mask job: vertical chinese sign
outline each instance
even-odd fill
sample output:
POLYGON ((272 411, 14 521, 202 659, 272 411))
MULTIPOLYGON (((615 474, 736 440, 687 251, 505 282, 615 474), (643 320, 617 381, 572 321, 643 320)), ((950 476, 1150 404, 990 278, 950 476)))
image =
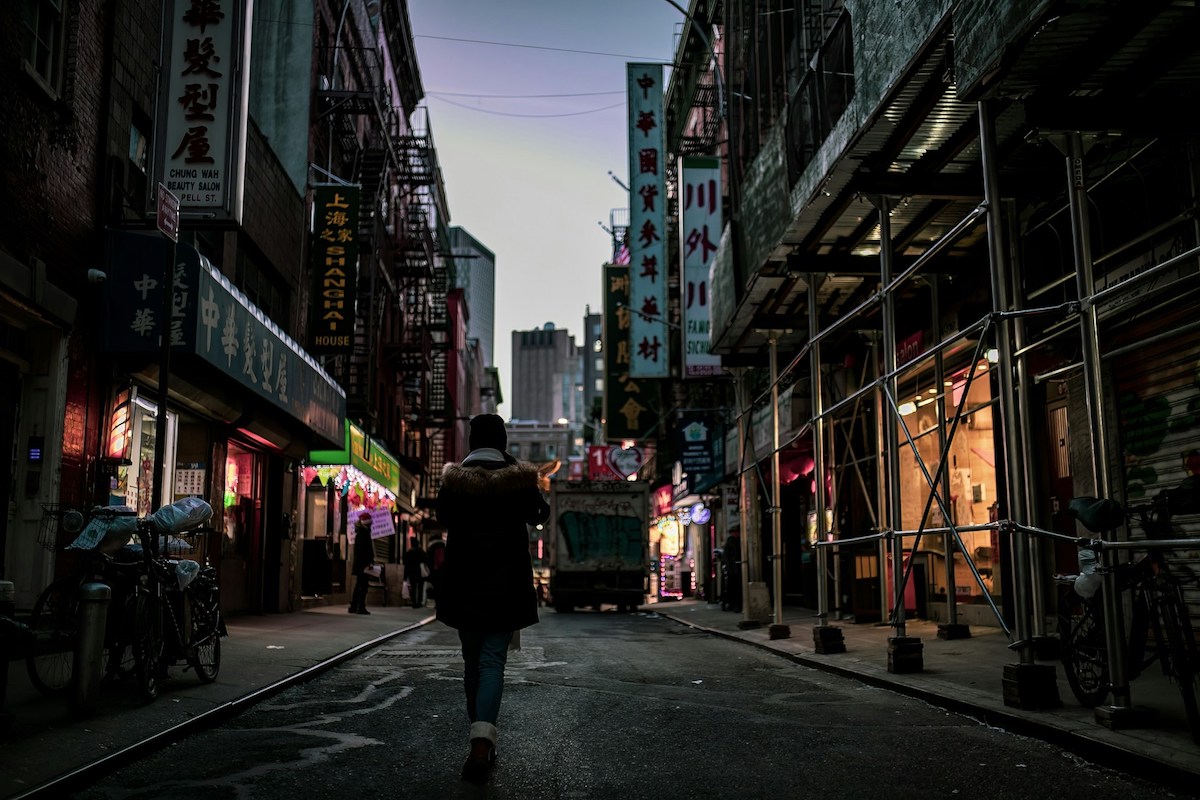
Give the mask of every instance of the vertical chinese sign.
POLYGON ((666 201, 663 127, 663 66, 656 64, 628 63, 627 68, 630 207, 629 245, 630 255, 630 302, 632 310, 630 376, 640 378, 669 378, 669 350, 668 346, 665 229, 665 211, 666 201))
POLYGON ((681 287, 683 362, 683 378, 699 378, 721 376, 723 372, 719 355, 710 354, 709 270, 722 233, 722 212, 720 159, 711 157, 683 157, 679 201, 681 218, 680 231, 680 249, 682 264, 681 287))
POLYGON ((159 131, 155 165, 158 178, 180 199, 181 213, 241 222, 242 213, 247 115, 249 37, 246 24, 251 0, 165 0, 164 17, 163 87, 158 109, 159 131))
POLYGON ((358 186, 324 185, 313 186, 313 236, 311 250, 313 284, 310 295, 308 352, 315 354, 348 355, 352 352, 358 251, 357 236, 360 198, 358 186))
POLYGON ((651 425, 652 412, 638 382, 630 377, 631 345, 630 339, 631 317, 629 306, 630 290, 630 266, 609 264, 605 266, 604 279, 604 398, 605 438, 611 442, 640 439, 645 436, 651 425))

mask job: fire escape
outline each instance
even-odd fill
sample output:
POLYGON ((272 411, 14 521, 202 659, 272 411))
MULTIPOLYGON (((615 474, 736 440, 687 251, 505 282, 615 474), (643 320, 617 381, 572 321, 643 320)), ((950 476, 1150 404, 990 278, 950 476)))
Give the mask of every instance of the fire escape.
POLYGON ((419 492, 426 498, 434 495, 444 461, 444 434, 454 415, 449 409, 446 372, 449 343, 447 295, 449 281, 445 261, 439 256, 435 231, 448 218, 435 150, 427 119, 417 126, 391 103, 380 52, 373 48, 339 47, 320 52, 322 76, 317 94, 318 108, 328 128, 331 172, 352 176, 348 182, 360 186, 359 263, 353 353, 336 358, 333 369, 347 391, 347 413, 377 431, 393 417, 392 429, 401 454, 417 459, 425 466, 426 483, 419 492))
POLYGON ((395 142, 398 159, 397 179, 404 197, 400 205, 395 252, 395 273, 404 306, 404 323, 398 344, 392 355, 402 368, 404 393, 414 401, 411 406, 415 433, 424 437, 428 456, 427 481, 422 493, 429 498, 436 494, 445 460, 445 438, 454 416, 449 403, 447 366, 450 343, 447 298, 449 279, 446 261, 439 252, 435 232, 448 218, 433 139, 426 115, 395 142))
POLYGON ((380 344, 388 304, 395 301, 397 287, 390 270, 391 252, 384 228, 390 188, 390 177, 397 160, 393 133, 401 122, 388 101, 382 60, 378 49, 341 46, 322 49, 319 53, 321 73, 317 94, 318 110, 328 129, 331 172, 348 177, 347 183, 359 185, 358 258, 353 346, 350 356, 337 356, 332 370, 347 392, 347 415, 364 423, 370 431, 380 431, 380 344))

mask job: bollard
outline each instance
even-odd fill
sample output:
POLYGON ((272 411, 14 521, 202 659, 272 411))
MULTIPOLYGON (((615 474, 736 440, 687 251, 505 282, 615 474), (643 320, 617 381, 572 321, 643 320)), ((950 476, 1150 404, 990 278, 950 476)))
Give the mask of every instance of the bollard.
POLYGON ((101 679, 107 607, 111 597, 111 588, 104 583, 93 582, 82 585, 80 591, 78 638, 74 654, 73 675, 71 701, 71 710, 74 715, 85 716, 95 712, 95 703, 101 679))

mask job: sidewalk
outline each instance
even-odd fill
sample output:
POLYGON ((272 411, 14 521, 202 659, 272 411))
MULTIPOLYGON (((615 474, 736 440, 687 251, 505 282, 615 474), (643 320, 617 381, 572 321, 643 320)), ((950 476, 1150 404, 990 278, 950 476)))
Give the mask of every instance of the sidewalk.
POLYGON ((1053 710, 1025 710, 1004 705, 1002 683, 1005 665, 1018 663, 1018 657, 1001 629, 972 626, 969 639, 939 640, 937 623, 908 620, 904 635, 920 639, 923 652, 923 671, 899 675, 888 672, 888 639, 897 635, 891 626, 830 622, 842 630, 846 653, 816 654, 812 631, 817 622, 815 611, 786 607, 783 622, 790 627, 790 638, 770 640, 767 626, 740 631, 741 613, 723 612, 718 606, 700 601, 662 602, 641 609, 720 636, 783 654, 800 664, 839 674, 925 700, 931 704, 981 719, 988 724, 1047 741, 1106 765, 1172 785, 1193 795, 1200 789, 1200 744, 1193 742, 1178 688, 1163 677, 1156 663, 1130 685, 1134 706, 1154 709, 1158 714, 1147 727, 1112 730, 1096 722, 1094 711, 1081 707, 1076 701, 1057 661, 1038 662, 1055 668, 1061 707, 1053 710))
POLYGON ((30 685, 23 662, 11 662, 6 709, 14 718, 9 730, 0 730, 0 798, 29 797, 60 797, 86 783, 88 766, 105 758, 111 767, 162 743, 139 745, 152 737, 179 738, 196 729, 236 714, 261 699, 376 644, 433 619, 432 602, 427 609, 370 606, 371 615, 350 615, 342 604, 312 608, 294 613, 237 617, 227 620, 229 637, 222 639, 222 661, 217 681, 205 686, 180 667, 173 670, 176 679, 165 682, 156 702, 141 705, 124 686, 99 693, 97 713, 83 720, 72 716, 67 698, 45 698, 30 685))
MULTIPOLYGON (((0 732, 0 798, 59 797, 86 784, 89 777, 198 729, 234 715, 270 694, 432 619, 432 608, 373 607, 371 616, 349 615, 340 604, 284 614, 236 618, 228 621, 229 637, 222 641, 222 667, 217 681, 205 687, 185 673, 177 680, 168 682, 156 702, 144 706, 122 691, 101 693, 99 713, 85 720, 71 717, 67 699, 45 699, 30 686, 22 662, 11 664, 7 709, 15 719, 11 728, 0 732), (87 766, 104 760, 90 773, 87 766)), ((909 620, 905 634, 921 639, 923 671, 906 674, 888 673, 887 649, 893 628, 871 624, 833 623, 842 630, 847 652, 834 655, 816 654, 811 633, 816 620, 810 611, 788 607, 784 619, 792 636, 770 641, 767 627, 739 630, 741 615, 698 600, 645 605, 640 609, 719 636, 777 652, 800 664, 840 674, 906 694, 1009 730, 1044 740, 1104 764, 1170 784, 1191 795, 1200 784, 1200 745, 1193 744, 1177 689, 1157 674, 1146 674, 1132 684, 1133 702, 1160 711, 1154 727, 1113 731, 1096 722, 1092 711, 1079 707, 1055 663, 1056 671, 1062 707, 1042 712, 1011 708, 1003 704, 1002 682, 1004 666, 1018 661, 1001 630, 974 626, 970 639, 938 640, 936 624, 909 620)))

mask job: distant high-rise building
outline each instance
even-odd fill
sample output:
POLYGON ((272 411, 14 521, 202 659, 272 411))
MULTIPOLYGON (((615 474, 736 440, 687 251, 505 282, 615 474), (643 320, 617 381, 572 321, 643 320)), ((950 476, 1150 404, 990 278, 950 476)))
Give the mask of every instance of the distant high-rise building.
POLYGON ((455 259, 455 287, 463 289, 465 301, 469 313, 467 336, 478 340, 485 366, 494 366, 495 268, 495 254, 462 227, 454 226, 448 230, 448 246, 455 259))
POLYGON ((583 405, 583 379, 582 360, 574 339, 566 329, 556 329, 551 322, 539 329, 512 332, 512 419, 555 423, 562 418, 577 424, 584 418, 583 405))

